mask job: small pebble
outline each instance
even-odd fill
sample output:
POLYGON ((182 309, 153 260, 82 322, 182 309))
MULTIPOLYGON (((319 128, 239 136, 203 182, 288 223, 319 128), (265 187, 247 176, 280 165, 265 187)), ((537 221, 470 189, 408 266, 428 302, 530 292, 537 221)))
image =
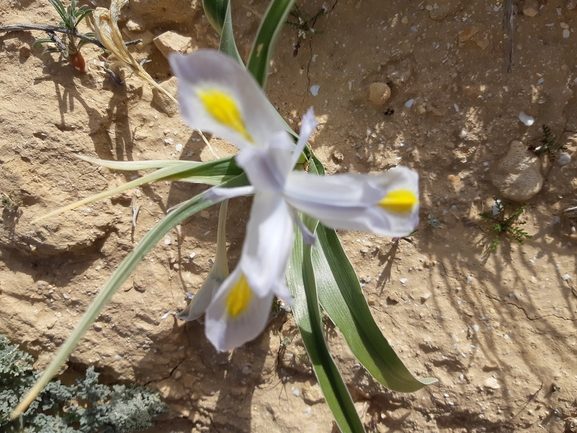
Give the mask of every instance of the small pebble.
POLYGON ((408 279, 406 278, 402 278, 399 280, 403 286, 404 285, 407 283, 408 279))
POLYGON ((410 108, 411 108, 415 101, 414 99, 410 99, 404 103, 405 107, 410 108))
POLYGON ((564 29, 562 33, 564 39, 565 38, 569 38, 570 34, 570 30, 568 29, 564 29))
POLYGON ((568 274, 564 274, 562 277, 563 280, 566 281, 570 279, 570 275, 568 274))
POLYGON ((519 119, 521 122, 527 126, 531 126, 534 124, 535 120, 533 117, 528 115, 523 112, 522 111, 519 115, 519 119))
POLYGON ((484 387, 489 389, 493 389, 495 390, 500 389, 500 385, 497 379, 491 377, 491 378, 486 379, 484 383, 484 387))
POLYGON ((310 91, 313 96, 317 96, 319 92, 320 86, 321 85, 314 85, 310 87, 310 91))
POLYGON ((557 161, 559 165, 563 165, 562 166, 569 164, 571 161, 571 157, 569 154, 565 153, 561 153, 557 161))

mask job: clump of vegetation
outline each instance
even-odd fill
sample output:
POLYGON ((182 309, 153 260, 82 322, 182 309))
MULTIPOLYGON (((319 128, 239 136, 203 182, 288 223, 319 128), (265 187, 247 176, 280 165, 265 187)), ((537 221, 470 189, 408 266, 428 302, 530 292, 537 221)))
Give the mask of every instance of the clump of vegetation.
POLYGON ((495 233, 496 235, 491 241, 489 245, 489 252, 495 253, 500 242, 501 235, 504 234, 510 236, 520 244, 524 244, 524 241, 532 237, 518 226, 526 222, 518 220, 527 207, 526 204, 520 205, 513 207, 504 203, 495 197, 492 212, 484 212, 479 215, 483 218, 493 224, 485 231, 488 233, 495 233), (513 209, 512 212, 508 212, 509 207, 513 209))
POLYGON ((151 419, 155 415, 167 409, 157 394, 140 387, 120 385, 109 386, 98 383, 99 374, 91 367, 86 371, 86 376, 78 379, 75 385, 65 386, 59 381, 52 381, 34 401, 26 412, 18 420, 10 421, 10 414, 21 398, 36 381, 39 375, 33 368, 34 357, 18 349, 18 345, 12 345, 4 335, 0 335, 0 412, 0 431, 7 433, 105 433, 125 433, 141 431, 152 425, 151 419))
POLYGON ((88 43, 93 43, 101 48, 105 47, 95 38, 95 34, 91 32, 84 34, 80 33, 77 28, 81 21, 94 11, 86 5, 78 6, 77 0, 72 0, 69 6, 66 8, 60 0, 48 0, 60 16, 61 20, 58 26, 30 24, 20 24, 16 25, 0 26, 0 32, 31 30, 37 30, 46 32, 48 38, 37 38, 34 44, 34 47, 45 45, 44 53, 49 53, 54 52, 69 60, 72 67, 81 72, 86 72, 86 65, 83 57, 80 52, 81 47, 88 43), (59 37, 57 33, 64 34, 63 38, 59 37))
POLYGON ((14 211, 18 209, 18 208, 22 203, 20 199, 10 194, 9 194, 2 192, 0 201, 2 208, 3 208, 9 211, 14 211))
POLYGON ((314 15, 308 18, 305 18, 297 4, 295 4, 289 15, 297 20, 297 22, 290 21, 286 21, 285 24, 288 25, 297 31, 297 41, 294 46, 293 57, 297 57, 300 47, 301 41, 307 38, 306 37, 307 33, 313 34, 318 33, 314 28, 317 19, 326 12, 326 7, 324 6, 314 15))
POLYGON ((442 221, 433 214, 431 213, 429 213, 428 217, 427 222, 431 227, 436 228, 440 227, 442 221))
MULTIPOLYGON (((65 35, 66 43, 59 38, 54 31, 47 31, 49 38, 40 38, 35 41, 34 47, 47 44, 44 53, 56 52, 69 60, 74 69, 84 72, 86 67, 84 59, 80 52, 81 47, 89 42, 82 39, 78 40, 78 33, 77 26, 85 17, 92 13, 92 9, 89 9, 87 5, 78 6, 76 0, 71 0, 70 5, 66 8, 60 0, 48 0, 57 12, 61 18, 60 27, 68 30, 71 32, 65 35)), ((89 33, 84 36, 94 37, 94 33, 89 33)))
POLYGON ((560 138, 553 134, 550 127, 546 125, 542 125, 543 134, 543 138, 541 140, 541 145, 531 149, 538 155, 546 154, 553 155, 558 152, 563 152, 567 151, 567 146, 563 145, 560 138))

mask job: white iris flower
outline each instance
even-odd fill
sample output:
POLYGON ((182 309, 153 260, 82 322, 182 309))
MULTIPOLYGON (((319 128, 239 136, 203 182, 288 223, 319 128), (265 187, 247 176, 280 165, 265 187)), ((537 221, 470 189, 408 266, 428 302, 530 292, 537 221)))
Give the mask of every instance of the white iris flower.
POLYGON ((218 289, 206 311, 206 334, 218 350, 227 351, 255 338, 266 325, 274 295, 290 303, 291 296, 285 282, 285 273, 293 243, 295 223, 299 226, 307 242, 314 242, 314 237, 299 220, 296 211, 302 211, 332 229, 359 230, 392 237, 409 235, 418 224, 418 174, 405 167, 398 167, 387 172, 374 175, 356 174, 340 174, 329 176, 319 176, 293 169, 317 123, 311 108, 303 118, 299 139, 295 146, 282 121, 272 110, 261 89, 245 69, 227 56, 215 51, 201 50, 189 55, 171 54, 170 63, 179 81, 178 97, 183 117, 190 127, 217 135, 237 145, 240 150, 235 162, 246 172, 252 186, 227 189, 214 188, 209 198, 215 202, 243 195, 255 195, 240 261, 237 267, 218 289))

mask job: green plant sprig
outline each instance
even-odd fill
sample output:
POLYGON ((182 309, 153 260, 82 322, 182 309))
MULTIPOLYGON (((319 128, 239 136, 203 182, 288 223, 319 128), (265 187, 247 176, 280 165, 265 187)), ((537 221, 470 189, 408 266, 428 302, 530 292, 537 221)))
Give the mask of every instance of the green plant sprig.
POLYGON ((507 208, 511 206, 494 197, 494 210, 491 212, 484 212, 479 214, 483 219, 495 223, 484 231, 488 233, 495 233, 496 235, 491 241, 489 245, 489 252, 495 253, 500 243, 500 234, 505 234, 510 236, 521 245, 528 239, 533 237, 518 226, 524 224, 524 221, 519 221, 520 216, 524 212, 528 205, 526 204, 519 205, 514 208, 513 212, 507 215, 507 208))
POLYGON ((547 125, 542 125, 543 134, 543 138, 541 140, 541 145, 536 147, 532 149, 537 155, 547 154, 551 156, 560 151, 567 151, 567 147, 561 143, 561 138, 553 134, 550 127, 547 125))

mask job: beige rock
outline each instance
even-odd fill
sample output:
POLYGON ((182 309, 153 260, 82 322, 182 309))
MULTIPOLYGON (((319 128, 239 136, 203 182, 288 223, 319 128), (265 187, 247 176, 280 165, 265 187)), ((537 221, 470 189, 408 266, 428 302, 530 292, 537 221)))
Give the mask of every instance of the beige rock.
POLYGON ((528 150, 524 144, 518 141, 513 141, 510 146, 508 153, 499 161, 495 170, 492 175, 492 181, 495 187, 497 187, 504 198, 519 202, 528 200, 538 193, 541 189, 543 184, 543 178, 540 172, 541 164, 539 158, 533 153, 528 150))
POLYGON ((369 100, 376 106, 381 106, 390 98, 391 94, 391 90, 389 86, 385 83, 379 82, 375 82, 370 85, 369 96, 369 100))
POLYGON ((192 38, 183 36, 177 33, 172 31, 168 31, 160 35, 153 40, 155 45, 162 53, 167 59, 171 52, 177 52, 184 54, 194 51, 197 47, 192 45, 192 38))
POLYGON ((487 379, 486 379, 484 383, 484 387, 486 388, 495 390, 500 389, 501 386, 497 380, 497 379, 491 377, 487 379))
POLYGON ((141 23, 137 22, 132 19, 130 19, 126 24, 126 28, 131 32, 143 32, 145 29, 143 25, 141 23))
MULTIPOLYGON (((153 103, 162 111, 167 114, 171 117, 178 113, 178 104, 171 99, 164 93, 155 88, 152 89, 153 95, 153 103)), ((159 84, 168 91, 171 95, 176 95, 177 87, 177 77, 171 77, 170 79, 163 82, 164 83, 159 84)))
POLYGON ((436 21, 440 21, 449 16, 457 13, 461 7, 461 0, 426 0, 426 4, 425 8, 429 13, 430 18, 436 21))
POLYGON ((536 16, 538 14, 538 10, 530 6, 524 6, 523 9, 523 14, 527 16, 532 17, 536 16))
POLYGON ((538 13, 539 8, 539 4, 537 0, 525 0, 522 11, 523 11, 523 14, 527 16, 532 17, 536 16, 538 13))

